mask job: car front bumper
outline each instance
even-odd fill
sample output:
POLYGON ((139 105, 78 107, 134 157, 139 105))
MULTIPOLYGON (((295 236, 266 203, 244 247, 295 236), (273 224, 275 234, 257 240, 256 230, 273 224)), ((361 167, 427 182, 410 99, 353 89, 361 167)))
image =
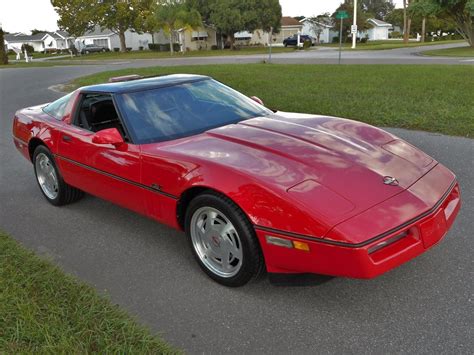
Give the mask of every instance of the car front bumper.
MULTIPOLYGON (((354 244, 344 243, 323 239, 313 239, 284 232, 279 233, 273 230, 257 227, 256 232, 262 248, 268 273, 288 274, 309 273, 367 279, 376 277, 418 256, 442 240, 452 225, 461 207, 461 201, 459 185, 453 180, 448 189, 443 195, 431 208, 416 216, 376 237, 361 243, 354 244), (268 242, 269 237, 280 238, 292 242, 285 246, 275 245, 268 242), (296 242, 307 244, 304 250, 287 246, 296 242)), ((388 204, 397 202, 388 200, 385 206, 381 205, 378 210, 387 212, 388 204)), ((377 212, 373 211, 375 219, 377 212)))

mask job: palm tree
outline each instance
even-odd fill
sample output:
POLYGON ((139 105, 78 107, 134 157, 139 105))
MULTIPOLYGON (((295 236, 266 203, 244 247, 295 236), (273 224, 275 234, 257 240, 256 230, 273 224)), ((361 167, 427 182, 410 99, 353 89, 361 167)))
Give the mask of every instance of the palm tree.
POLYGON ((157 30, 162 29, 168 35, 170 44, 170 52, 172 56, 174 54, 174 50, 173 46, 175 37, 178 30, 182 28, 188 29, 200 26, 202 23, 201 17, 198 11, 193 9, 189 9, 184 1, 180 0, 160 0, 154 7, 152 14, 157 30))

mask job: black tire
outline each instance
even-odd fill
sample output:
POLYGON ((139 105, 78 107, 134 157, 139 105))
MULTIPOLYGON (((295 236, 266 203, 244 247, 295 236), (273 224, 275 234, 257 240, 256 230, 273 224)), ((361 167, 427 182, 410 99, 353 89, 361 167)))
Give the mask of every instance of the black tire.
POLYGON ((80 199, 84 196, 84 192, 65 183, 56 164, 53 156, 47 147, 40 145, 35 150, 32 158, 36 179, 39 187, 43 195, 46 199, 50 203, 55 206, 60 206, 72 203, 80 199), (48 158, 55 173, 57 178, 57 197, 52 198, 46 194, 41 185, 39 181, 36 162, 41 153, 48 158))
POLYGON ((190 203, 187 209, 185 219, 185 229, 191 249, 196 260, 204 272, 213 280, 223 285, 231 287, 237 287, 242 286, 261 275, 264 269, 264 258, 254 229, 247 217, 239 207, 232 201, 228 198, 220 194, 212 192, 206 192, 194 198, 190 203), (195 212, 202 207, 210 207, 220 211, 230 220, 238 234, 240 239, 242 250, 242 263, 238 273, 231 277, 223 277, 215 273, 204 264, 198 254, 193 244, 191 234, 191 221, 195 212))

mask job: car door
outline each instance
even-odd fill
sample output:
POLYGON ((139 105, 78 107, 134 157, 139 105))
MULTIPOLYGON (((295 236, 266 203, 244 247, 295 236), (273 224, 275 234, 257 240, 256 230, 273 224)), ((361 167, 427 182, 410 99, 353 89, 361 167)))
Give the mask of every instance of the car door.
POLYGON ((109 94, 99 93, 82 93, 76 108, 71 118, 71 124, 67 125, 60 133, 57 158, 63 177, 67 183, 84 191, 140 213, 144 213, 144 191, 140 184, 141 172, 140 149, 138 145, 132 144, 126 135, 126 131, 115 107, 113 96, 109 94), (124 137, 125 142, 117 146, 109 144, 96 144, 92 140, 95 133, 105 128, 117 128, 124 137))

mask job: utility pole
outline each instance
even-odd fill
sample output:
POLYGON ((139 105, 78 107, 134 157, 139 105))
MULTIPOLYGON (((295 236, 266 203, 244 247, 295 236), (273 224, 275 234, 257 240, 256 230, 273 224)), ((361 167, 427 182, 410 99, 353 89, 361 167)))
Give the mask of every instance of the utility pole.
POLYGON ((357 35, 357 11, 358 1, 356 0, 354 0, 354 8, 353 21, 353 25, 351 29, 352 35, 352 49, 355 49, 356 47, 357 35))

